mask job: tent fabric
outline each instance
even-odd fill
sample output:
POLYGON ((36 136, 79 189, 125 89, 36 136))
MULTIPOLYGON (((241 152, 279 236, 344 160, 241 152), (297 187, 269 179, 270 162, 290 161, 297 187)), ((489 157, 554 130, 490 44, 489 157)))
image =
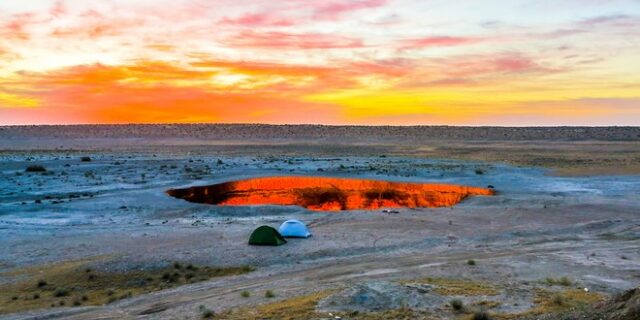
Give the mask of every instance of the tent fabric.
POLYGON ((250 237, 249 242, 250 245, 278 246, 286 243, 287 241, 280 234, 275 228, 268 226, 261 226, 254 230, 250 237))
POLYGON ((279 230, 280 234, 284 237, 289 237, 308 238, 311 234, 308 229, 306 225, 298 220, 292 219, 286 221, 280 225, 279 230))

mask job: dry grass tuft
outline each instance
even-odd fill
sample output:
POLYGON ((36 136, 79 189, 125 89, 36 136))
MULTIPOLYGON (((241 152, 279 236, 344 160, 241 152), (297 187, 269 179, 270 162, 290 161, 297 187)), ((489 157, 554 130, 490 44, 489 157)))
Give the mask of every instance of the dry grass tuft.
POLYGON ((172 267, 119 273, 98 271, 87 267, 87 261, 69 262, 23 269, 0 275, 4 277, 13 277, 18 280, 0 285, 0 314, 4 314, 63 305, 79 306, 84 305, 100 305, 137 295, 170 288, 189 283, 203 281, 216 277, 236 275, 252 271, 251 267, 231 267, 227 268, 205 267, 195 267, 188 271, 177 270, 172 267), (162 276, 169 273, 167 278, 162 276))
POLYGON ((417 283, 435 285, 434 291, 440 295, 451 296, 494 296, 499 294, 499 290, 496 286, 483 282, 464 279, 442 278, 427 278, 414 281, 406 281, 402 283, 417 283))
POLYGON ((558 315, 558 319, 564 313, 580 310, 586 310, 598 302, 604 301, 606 297, 600 293, 588 292, 578 289, 570 289, 556 292, 551 290, 537 289, 534 299, 535 307, 525 312, 516 314, 504 314, 496 315, 495 318, 509 320, 514 319, 534 319, 542 315, 558 315))
POLYGON ((313 319, 318 317, 319 315, 316 311, 317 302, 332 293, 327 291, 325 292, 320 292, 271 303, 251 308, 245 308, 233 311, 230 311, 220 315, 221 318, 231 320, 248 320, 271 319, 289 320, 304 319, 313 319))

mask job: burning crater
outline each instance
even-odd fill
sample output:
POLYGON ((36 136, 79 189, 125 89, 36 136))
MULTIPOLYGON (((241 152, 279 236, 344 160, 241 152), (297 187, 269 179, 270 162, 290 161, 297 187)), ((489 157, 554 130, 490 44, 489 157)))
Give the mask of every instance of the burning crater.
POLYGON ((214 185, 168 190, 167 194, 171 196, 192 202, 219 205, 298 205, 311 210, 322 211, 331 211, 365 209, 370 210, 381 208, 406 207, 410 208, 423 207, 442 207, 455 205, 469 196, 481 195, 486 196, 495 194, 493 190, 482 188, 456 185, 434 184, 406 183, 371 180, 316 177, 303 177, 290 176, 286 177, 274 177, 256 178, 222 183, 214 185))

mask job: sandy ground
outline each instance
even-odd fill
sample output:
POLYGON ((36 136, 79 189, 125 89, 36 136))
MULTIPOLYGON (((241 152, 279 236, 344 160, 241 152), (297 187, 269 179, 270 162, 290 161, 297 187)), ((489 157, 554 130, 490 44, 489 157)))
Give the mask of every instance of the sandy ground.
MULTIPOLYGON (((133 144, 68 150, 73 145, 87 141, 58 141, 65 148, 34 151, 16 150, 6 147, 0 155, 0 258, 1 284, 21 280, 6 273, 28 267, 85 259, 96 269, 114 271, 165 266, 175 261, 220 266, 252 265, 257 270, 240 276, 220 278, 140 296, 99 307, 54 308, 3 316, 8 319, 50 318, 111 319, 133 318, 168 319, 199 319, 201 304, 217 312, 269 302, 261 294, 239 299, 240 291, 262 292, 273 289, 279 300, 319 291, 373 284, 386 287, 399 281, 430 277, 459 278, 498 283, 506 289, 499 312, 519 312, 533 306, 530 286, 548 277, 568 277, 578 287, 609 294, 640 285, 640 175, 610 175, 631 172, 638 159, 637 142, 584 143, 554 142, 527 145, 498 143, 472 144, 440 142, 418 148, 364 144, 342 145, 274 143, 268 146, 245 143, 218 142, 207 145, 143 146, 133 144), (297 207, 260 206, 254 207, 220 207, 190 203, 166 196, 165 189, 208 184, 251 177, 293 174, 364 178, 419 182, 438 182, 482 186, 493 185, 500 193, 494 197, 473 197, 452 208, 426 209, 401 209, 396 215, 379 211, 313 212, 297 207), (296 239, 281 247, 255 247, 245 244, 252 230, 262 224, 274 226, 293 217, 308 223, 314 236, 308 240, 296 239), (630 164, 621 172, 598 171, 611 161, 630 164), (35 163, 47 167, 48 174, 25 173, 24 168, 35 163), (543 163, 566 171, 554 171, 578 176, 559 176, 550 170, 528 166, 543 163), (80 156, 91 156, 92 162, 80 162, 80 156), (469 258, 478 262, 474 267, 467 264, 469 258), (435 160, 440 156, 458 160, 435 160)), ((440 318, 453 317, 445 312, 440 318)))

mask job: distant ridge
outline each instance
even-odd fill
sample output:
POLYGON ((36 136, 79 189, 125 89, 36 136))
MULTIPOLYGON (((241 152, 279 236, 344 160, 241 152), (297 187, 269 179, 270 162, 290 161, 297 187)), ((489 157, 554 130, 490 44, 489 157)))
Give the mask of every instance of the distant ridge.
POLYGON ((0 127, 0 139, 24 138, 71 139, 124 139, 128 138, 169 139, 240 140, 284 140, 357 141, 444 140, 462 140, 466 141, 479 140, 519 140, 614 141, 640 141, 640 127, 469 127, 447 126, 341 126, 319 125, 278 125, 256 124, 127 124, 123 125, 49 125, 27 126, 8 126, 0 127))

